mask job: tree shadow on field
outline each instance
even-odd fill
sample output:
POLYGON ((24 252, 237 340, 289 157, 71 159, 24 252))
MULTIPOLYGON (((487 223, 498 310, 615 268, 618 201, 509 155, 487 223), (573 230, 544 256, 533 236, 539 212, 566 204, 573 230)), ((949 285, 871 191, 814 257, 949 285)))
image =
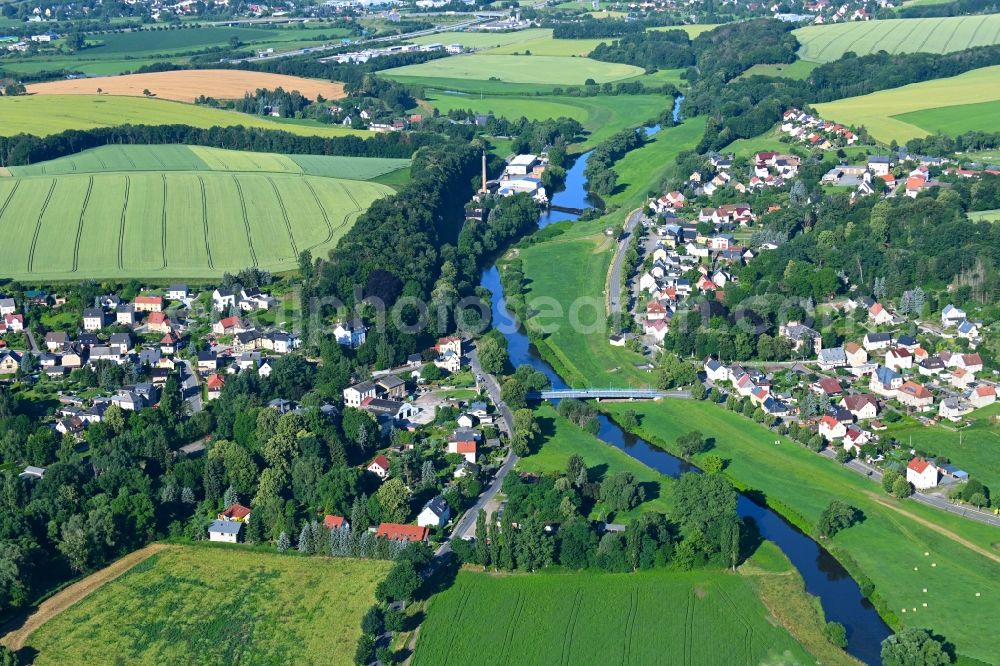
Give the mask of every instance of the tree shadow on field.
POLYGON ((596 482, 603 481, 609 470, 609 465, 605 463, 601 463, 587 468, 588 481, 596 482))
POLYGON ((643 493, 644 501, 647 502, 655 500, 660 497, 660 483, 652 481, 648 481, 646 482, 642 482, 638 484, 643 493))
POLYGON ((414 595, 414 600, 419 601, 428 599, 435 594, 444 591, 452 586, 459 570, 459 563, 457 557, 451 556, 444 562, 439 565, 429 577, 425 579, 417 590, 414 595))

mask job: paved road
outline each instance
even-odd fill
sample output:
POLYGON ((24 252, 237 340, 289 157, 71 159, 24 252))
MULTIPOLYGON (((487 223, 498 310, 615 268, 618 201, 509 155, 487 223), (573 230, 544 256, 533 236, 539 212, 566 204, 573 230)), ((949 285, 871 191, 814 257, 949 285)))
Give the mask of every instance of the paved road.
MULTIPOLYGON (((1000 516, 966 505, 956 504, 944 497, 938 495, 923 493, 918 491, 911 495, 911 499, 926 505, 985 524, 1000 527, 1000 516)), ((881 483, 883 474, 881 470, 857 459, 853 459, 844 466, 862 475, 870 478, 877 483, 881 483)), ((834 449, 828 448, 820 452, 826 457, 835 459, 834 449)))
POLYGON ((30 345, 30 351, 35 354, 39 354, 40 350, 35 338, 30 328, 25 326, 25 333, 30 345))
POLYGON ((180 388, 182 396, 188 404, 192 414, 200 412, 203 408, 199 378, 189 361, 183 360, 179 362, 182 367, 180 388))
MULTIPOLYGON (((462 538, 474 535, 476 520, 480 509, 485 509, 488 514, 495 509, 495 499, 501 488, 505 477, 514 467, 519 458, 510 450, 499 469, 487 487, 480 495, 475 504, 458 520, 447 541, 441 545, 435 553, 435 557, 442 558, 451 551, 450 540, 457 538, 462 538)), ((495 377, 482 371, 476 351, 473 349, 468 355, 473 373, 480 378, 480 384, 485 387, 488 395, 502 417, 501 428, 509 435, 513 429, 513 415, 511 409, 502 401, 499 384, 495 377)))
POLYGON ((632 232, 636 225, 644 216, 642 209, 636 209, 629 214, 624 226, 624 233, 619 241, 609 272, 609 278, 607 286, 607 304, 609 314, 620 314, 622 305, 621 300, 621 291, 622 279, 621 270, 625 252, 631 237, 632 232))

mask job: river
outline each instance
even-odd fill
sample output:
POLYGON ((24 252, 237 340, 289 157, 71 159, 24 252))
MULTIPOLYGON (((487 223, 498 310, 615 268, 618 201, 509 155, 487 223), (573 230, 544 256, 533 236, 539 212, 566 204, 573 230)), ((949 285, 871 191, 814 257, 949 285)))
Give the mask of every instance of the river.
MULTIPOLYGON (((859 587, 843 566, 814 540, 800 531, 771 509, 757 504, 741 493, 738 500, 738 511, 741 516, 755 522, 762 536, 778 545, 799 571, 804 579, 806 590, 820 600, 827 620, 842 623, 847 631, 849 653, 868 664, 881 664, 880 647, 882 640, 892 632, 860 591, 859 587)), ((495 264, 483 273, 481 284, 491 292, 492 324, 507 338, 509 355, 512 366, 528 365, 545 374, 555 389, 569 388, 562 379, 538 354, 507 308, 498 270, 495 264)), ((598 436, 602 441, 623 451, 637 460, 664 474, 675 478, 686 472, 698 472, 697 468, 636 436, 625 432, 602 414, 598 436)), ((553 195, 553 202, 559 205, 582 208, 586 205, 583 172, 588 153, 581 156, 567 172, 566 189, 553 195)), ((577 219, 573 214, 549 211, 543 214, 538 222, 540 227, 559 221, 577 219)), ((675 103, 674 118, 678 119, 680 100, 675 103)), ((655 134, 659 127, 646 128, 647 134, 655 134)))

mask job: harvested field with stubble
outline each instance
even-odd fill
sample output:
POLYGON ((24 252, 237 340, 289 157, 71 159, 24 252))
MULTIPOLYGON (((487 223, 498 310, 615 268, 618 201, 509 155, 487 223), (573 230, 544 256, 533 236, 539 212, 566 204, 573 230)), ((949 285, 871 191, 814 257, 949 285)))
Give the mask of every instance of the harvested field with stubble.
POLYGON ((270 73, 225 69, 209 70, 184 70, 89 78, 67 79, 28 85, 27 93, 40 95, 61 94, 95 95, 99 89, 106 95, 144 97, 143 90, 149 90, 155 97, 184 102, 193 102, 200 94, 217 99, 240 99, 247 93, 260 88, 273 89, 280 87, 287 91, 297 90, 305 97, 313 99, 320 95, 327 99, 338 99, 345 96, 343 84, 339 83, 270 73))

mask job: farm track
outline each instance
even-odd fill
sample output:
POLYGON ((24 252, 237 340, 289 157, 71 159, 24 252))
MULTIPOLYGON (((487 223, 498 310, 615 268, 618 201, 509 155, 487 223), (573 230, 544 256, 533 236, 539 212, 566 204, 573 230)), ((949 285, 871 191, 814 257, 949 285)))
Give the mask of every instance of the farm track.
POLYGON ((623 666, 627 666, 631 661, 632 644, 634 633, 634 627, 638 612, 639 592, 639 588, 634 588, 632 592, 630 605, 625 627, 623 647, 623 657, 622 662, 623 666))
POLYGON ((292 227, 290 222, 285 204, 276 185, 271 177, 267 178, 272 188, 279 205, 284 223, 286 228, 290 244, 295 257, 299 256, 297 245, 294 239, 292 227))
POLYGON ((693 590, 687 596, 687 606, 685 610, 684 644, 683 663, 687 665, 691 664, 693 660, 693 637, 694 615, 694 605, 696 602, 696 596, 693 590))
POLYGON ((40 210, 34 232, 29 252, 27 267, 29 273, 33 271, 33 264, 35 251, 43 220, 44 215, 50 202, 56 186, 57 180, 53 179, 52 183, 40 210))
POLYGON ((120 229, 118 243, 118 252, 117 261, 119 270, 123 270, 124 241, 126 222, 126 217, 130 191, 130 179, 127 175, 125 178, 125 192, 120 221, 120 229))
POLYGON ((868 31, 857 37, 846 47, 845 51, 851 51, 854 45, 859 41, 867 37, 876 30, 880 28, 880 27, 877 23, 873 22, 870 29, 868 31))
POLYGON ((165 175, 161 174, 163 189, 163 203, 161 213, 161 240, 162 268, 165 270, 168 264, 167 255, 167 228, 168 224, 167 215, 167 198, 168 192, 167 187, 167 180, 165 175))
POLYGON ((4 635, 0 641, 5 646, 14 651, 22 649, 31 635, 44 624, 103 586, 119 577, 138 564, 152 556, 172 546, 166 544, 154 543, 120 558, 108 566, 67 587, 41 603, 25 620, 20 626, 4 635))
POLYGON ((944 45, 943 50, 944 52, 948 52, 948 46, 953 40, 959 29, 968 19, 970 17, 966 17, 961 20, 956 22, 955 28, 944 45))
POLYGON ((572 640, 579 614, 581 605, 582 590, 578 589, 575 596, 563 642, 562 651, 560 657, 560 665, 567 666, 570 664, 570 656, 572 648, 572 640))
POLYGON ((912 34, 920 27, 920 23, 918 21, 914 21, 914 25, 906 35, 897 45, 893 50, 892 53, 895 54, 899 53, 899 49, 907 42, 912 34))
POLYGON ((969 43, 971 45, 976 45, 976 38, 982 28, 986 23, 980 20, 977 25, 975 30, 970 38, 969 43))
POLYGON ((88 180, 88 184, 84 200, 81 209, 74 246, 72 267, 71 272, 77 272, 79 263, 79 257, 80 243, 82 236, 86 211, 88 206, 93 187, 94 178, 91 175, 88 180))
POLYGON ((716 584, 715 587, 720 594, 733 609, 733 614, 744 626, 746 630, 745 639, 745 648, 748 656, 753 654, 752 646, 753 642, 753 629, 749 622, 747 622, 742 613, 730 596, 722 587, 716 584))
POLYGON ((4 202, 2 206, 0 206, 0 221, 2 221, 3 215, 18 189, 21 181, 17 180, 14 185, 4 202))
POLYGON ((249 248, 254 268, 259 265, 255 250, 253 246, 252 233, 249 222, 247 209, 245 200, 241 185, 236 175, 233 175, 233 180, 236 186, 240 201, 243 220, 246 231, 249 248))
POLYGON ((514 609, 505 632, 505 637, 503 642, 499 651, 497 663, 508 663, 513 644, 516 626, 524 607, 526 594, 519 592, 514 609))
POLYGON ((328 235, 325 240, 306 249, 310 250, 313 248, 323 244, 328 243, 332 240, 334 233, 334 227, 333 227, 328 214, 325 208, 321 202, 315 190, 310 182, 307 179, 305 182, 307 187, 312 195, 314 200, 322 215, 324 221, 328 229, 328 235))
POLYGON ((199 183, 201 200, 204 243, 207 256, 208 268, 214 269, 209 237, 209 231, 208 218, 206 190, 203 178, 200 174, 197 178, 199 183))

